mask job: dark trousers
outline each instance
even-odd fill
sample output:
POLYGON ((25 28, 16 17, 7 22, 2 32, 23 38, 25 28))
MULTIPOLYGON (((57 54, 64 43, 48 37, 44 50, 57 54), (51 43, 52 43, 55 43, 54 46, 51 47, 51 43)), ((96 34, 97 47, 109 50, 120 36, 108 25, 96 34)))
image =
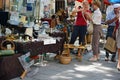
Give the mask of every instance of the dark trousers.
MULTIPOLYGON (((112 34, 114 30, 114 26, 109 26, 107 29, 107 33, 106 40, 108 37, 112 37, 112 34)), ((116 56, 116 52, 114 53, 112 53, 112 55, 111 59, 114 59, 116 56)), ((109 58, 109 52, 106 51, 106 57, 109 58)))
POLYGON ((79 44, 81 44, 81 42, 84 46, 85 42, 85 37, 87 30, 87 26, 76 26, 76 24, 73 28, 73 30, 70 41, 70 44, 74 44, 75 40, 76 42, 77 37, 79 37, 79 44))
MULTIPOLYGON (((112 57, 111 58, 112 60, 115 59, 116 55, 116 51, 115 53, 112 53, 112 57)), ((109 52, 106 51, 106 57, 109 58, 109 52)))

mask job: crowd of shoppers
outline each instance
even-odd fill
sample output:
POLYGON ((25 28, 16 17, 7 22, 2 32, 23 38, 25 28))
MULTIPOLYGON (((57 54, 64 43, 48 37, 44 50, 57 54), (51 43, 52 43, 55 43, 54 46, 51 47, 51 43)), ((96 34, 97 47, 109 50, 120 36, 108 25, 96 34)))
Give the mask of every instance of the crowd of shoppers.
MULTIPOLYGON (((80 6, 74 6, 74 11, 72 12, 76 13, 76 17, 75 19, 73 28, 71 36, 69 43, 70 44, 74 44, 78 36, 79 38, 79 45, 85 46, 84 45, 86 44, 85 39, 85 37, 87 33, 88 22, 92 22, 93 26, 92 41, 92 46, 93 56, 88 60, 91 61, 98 61, 100 57, 99 55, 100 55, 99 45, 100 41, 99 41, 102 36, 103 38, 102 25, 102 13, 100 9, 101 5, 101 2, 98 0, 93 0, 93 1, 90 5, 88 1, 89 0, 84 0, 80 6), (93 11, 89 10, 92 9, 93 11)), ((118 53, 118 62, 117 67, 119 71, 120 69, 120 4, 112 4, 110 5, 109 5, 106 11, 106 19, 105 24, 109 25, 108 26, 107 30, 106 39, 106 41, 108 37, 114 37, 112 38, 116 39, 117 44, 117 48, 116 52, 112 53, 112 56, 110 60, 113 62, 116 62, 116 53, 118 53)), ((105 57, 105 61, 109 61, 109 53, 111 52, 106 51, 105 57)), ((55 25, 53 25, 54 28, 56 24, 55 21, 56 20, 58 20, 54 18, 56 17, 54 16, 52 16, 53 23, 55 23, 55 25)), ((79 58, 80 54, 79 51, 77 55, 79 58)))
MULTIPOLYGON (((100 56, 99 57, 100 52, 99 47, 99 41, 102 36, 103 36, 102 27, 102 14, 100 10, 101 2, 98 0, 94 0, 91 4, 91 8, 94 10, 92 16, 91 15, 89 4, 87 1, 88 0, 86 0, 82 2, 82 6, 76 7, 75 6, 76 15, 77 13, 75 23, 73 27, 73 30, 70 41, 69 43, 73 45, 76 40, 78 36, 79 38, 79 45, 83 45, 84 47, 85 43, 85 37, 87 30, 87 21, 91 21, 93 24, 93 30, 92 45, 93 57, 90 58, 89 61, 98 61, 100 56)), ((116 54, 118 51, 118 62, 117 67, 119 71, 120 69, 120 27, 119 23, 120 25, 119 19, 120 21, 120 4, 111 4, 110 7, 112 7, 111 10, 106 12, 106 19, 105 23, 108 25, 106 39, 109 37, 114 37, 115 40, 116 38, 117 44, 117 51, 113 53, 112 52, 112 56, 110 60, 113 62, 116 62, 116 54)), ((109 61, 109 52, 106 51, 105 60, 105 61, 109 61)), ((78 55, 79 57, 79 54, 78 55)))
MULTIPOLYGON (((117 15, 119 12, 118 6, 114 5, 110 5, 113 6, 113 10, 110 12, 106 14, 106 22, 104 23, 108 24, 109 27, 107 29, 107 34, 106 39, 109 37, 114 37, 113 34, 114 29, 116 26, 116 21, 118 20, 118 16, 117 15)), ((116 60, 115 61, 116 52, 113 52, 112 54, 111 61, 115 62, 116 60)), ((105 61, 108 61, 109 59, 109 52, 107 50, 106 53, 105 61)))

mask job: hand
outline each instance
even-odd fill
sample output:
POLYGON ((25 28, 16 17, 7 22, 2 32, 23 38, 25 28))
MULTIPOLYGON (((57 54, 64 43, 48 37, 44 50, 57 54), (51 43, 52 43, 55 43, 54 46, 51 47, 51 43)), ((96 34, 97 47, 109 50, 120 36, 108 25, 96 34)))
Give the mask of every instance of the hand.
POLYGON ((112 36, 115 40, 116 39, 116 35, 115 30, 112 34, 112 36))
POLYGON ((92 22, 93 22, 91 16, 92 15, 88 12, 84 12, 85 16, 87 19, 88 20, 92 22))
POLYGON ((118 20, 120 16, 118 13, 115 17, 115 20, 118 20))

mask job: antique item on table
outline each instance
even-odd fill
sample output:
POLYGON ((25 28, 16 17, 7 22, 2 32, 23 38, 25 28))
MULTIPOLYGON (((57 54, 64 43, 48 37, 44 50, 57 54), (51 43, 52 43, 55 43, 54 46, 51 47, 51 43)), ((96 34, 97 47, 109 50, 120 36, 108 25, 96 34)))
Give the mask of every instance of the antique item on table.
POLYGON ((33 28, 26 28, 25 34, 28 35, 32 37, 33 35, 33 28))
POLYGON ((43 28, 48 29, 50 26, 49 22, 47 21, 43 21, 42 24, 43 28))
POLYGON ((40 25, 39 24, 35 24, 33 27, 33 37, 36 38, 37 38, 39 33, 40 27, 40 25))
POLYGON ((16 36, 12 34, 6 36, 6 40, 12 41, 16 39, 16 36))
POLYGON ((104 47, 104 49, 112 53, 115 52, 116 52, 116 42, 112 37, 108 37, 104 47))
POLYGON ((0 56, 3 56, 12 55, 16 52, 13 50, 0 50, 0 56))
POLYGON ((1 49, 4 50, 15 50, 15 45, 13 41, 7 40, 5 40, 1 42, 1 49))
POLYGON ((9 28, 5 28, 5 35, 10 35, 12 32, 9 28))
POLYGON ((22 15, 20 15, 20 22, 23 22, 21 23, 26 24, 27 23, 26 18, 26 16, 22 15))
POLYGON ((23 27, 24 25, 23 21, 22 23, 21 21, 18 25, 18 27, 23 27))

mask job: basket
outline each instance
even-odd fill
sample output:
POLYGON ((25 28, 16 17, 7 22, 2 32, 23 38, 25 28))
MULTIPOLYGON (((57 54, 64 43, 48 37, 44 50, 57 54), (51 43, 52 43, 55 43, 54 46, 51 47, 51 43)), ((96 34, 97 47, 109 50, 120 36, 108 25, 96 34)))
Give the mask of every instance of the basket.
POLYGON ((5 40, 1 42, 1 49, 3 50, 7 50, 8 48, 7 46, 9 43, 10 47, 9 49, 11 50, 15 50, 15 45, 13 41, 9 40, 5 40))
POLYGON ((60 57, 60 63, 65 64, 69 64, 70 63, 72 59, 70 55, 62 54, 60 57))

